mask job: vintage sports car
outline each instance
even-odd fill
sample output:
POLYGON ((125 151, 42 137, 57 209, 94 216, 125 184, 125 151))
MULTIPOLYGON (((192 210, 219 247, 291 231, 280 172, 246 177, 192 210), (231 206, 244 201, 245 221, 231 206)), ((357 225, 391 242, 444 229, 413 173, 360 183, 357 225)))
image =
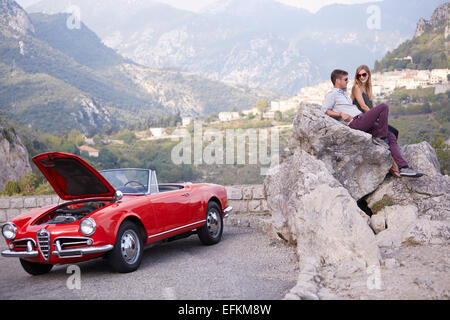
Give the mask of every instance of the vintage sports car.
POLYGON ((18 257, 25 271, 33 275, 41 275, 49 272, 55 264, 71 264, 104 256, 114 271, 123 273, 135 271, 141 263, 144 248, 156 243, 175 240, 197 234, 203 244, 212 246, 221 240, 223 229, 223 218, 233 209, 227 205, 227 193, 223 186, 211 184, 158 184, 155 171, 144 169, 126 169, 108 170, 99 172, 81 158, 75 155, 63 153, 46 153, 34 157, 32 160, 44 175, 61 199, 67 201, 62 204, 44 207, 20 215, 3 225, 2 233, 5 238, 9 249, 1 253, 3 257, 18 257))

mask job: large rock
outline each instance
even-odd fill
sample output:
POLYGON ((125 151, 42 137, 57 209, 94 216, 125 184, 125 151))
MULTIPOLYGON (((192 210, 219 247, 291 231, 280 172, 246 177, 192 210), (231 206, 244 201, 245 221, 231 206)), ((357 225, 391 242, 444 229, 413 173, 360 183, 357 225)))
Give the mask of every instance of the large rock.
POLYGON ((371 270, 379 270, 380 247, 425 244, 445 244, 449 243, 450 178, 441 174, 437 157, 432 147, 427 142, 403 147, 402 152, 409 164, 427 175, 418 179, 385 177, 393 161, 388 148, 373 145, 370 135, 350 128, 331 118, 322 114, 319 107, 310 107, 301 105, 293 124, 293 136, 290 143, 291 155, 267 177, 264 184, 267 197, 267 203, 272 215, 273 229, 282 238, 297 245, 300 271, 297 285, 286 295, 285 299, 321 299, 334 298, 321 281, 324 270, 328 268, 341 278, 350 278, 357 274, 364 275, 371 270), (366 195, 367 208, 379 211, 370 218, 358 208, 357 201, 366 195))
POLYGON ((12 180, 18 180, 26 173, 31 173, 32 170, 28 158, 28 152, 21 142, 19 137, 15 134, 13 130, 6 127, 0 123, 0 189, 2 191, 7 181, 12 180))
POLYGON ((395 205, 384 208, 370 219, 383 217, 387 227, 376 235, 377 243, 380 247, 399 247, 403 245, 432 244, 447 244, 450 236, 450 230, 448 222, 444 221, 436 221, 425 218, 419 218, 418 209, 413 205, 403 206, 395 205))
POLYGON ((361 131, 354 130, 334 119, 322 113, 319 106, 309 106, 301 104, 293 123, 293 136, 291 140, 291 150, 299 147, 325 163, 327 169, 348 191, 353 198, 357 200, 373 192, 382 183, 392 164, 392 158, 388 148, 373 144, 371 135, 361 131))
POLYGON ((387 229, 376 236, 383 245, 393 245, 397 246, 405 242, 428 244, 448 243, 450 239, 450 176, 440 174, 439 163, 435 151, 427 142, 402 147, 402 152, 409 165, 427 175, 417 179, 407 178, 398 179, 391 177, 387 178, 374 193, 369 196, 367 200, 368 207, 372 209, 378 205, 383 199, 389 199, 392 205, 385 208, 372 218, 374 225, 385 216, 387 229))
POLYGON ((15 1, 11 0, 0 0, 0 24, 3 28, 7 28, 11 30, 20 35, 32 34, 35 32, 34 27, 31 22, 26 13, 15 1))
POLYGON ((402 152, 409 165, 426 174, 422 177, 417 179, 411 178, 406 178, 396 179, 390 176, 382 183, 378 189, 367 198, 367 203, 370 208, 373 208, 377 202, 386 197, 390 198, 394 204, 406 206, 407 205, 413 205, 417 207, 419 216, 434 220, 450 220, 450 176, 440 174, 439 164, 436 154, 432 147, 427 142, 423 142, 415 145, 410 145, 402 147, 402 152))
POLYGON ((271 211, 275 230, 279 236, 293 243, 297 243, 297 251, 301 270, 305 267, 304 262, 309 261, 316 261, 322 264, 338 264, 348 261, 353 261, 364 267, 379 264, 379 249, 376 244, 375 236, 368 224, 367 217, 358 207, 356 203, 349 193, 328 171, 326 165, 303 150, 297 149, 294 154, 278 167, 265 181, 268 205, 271 211))

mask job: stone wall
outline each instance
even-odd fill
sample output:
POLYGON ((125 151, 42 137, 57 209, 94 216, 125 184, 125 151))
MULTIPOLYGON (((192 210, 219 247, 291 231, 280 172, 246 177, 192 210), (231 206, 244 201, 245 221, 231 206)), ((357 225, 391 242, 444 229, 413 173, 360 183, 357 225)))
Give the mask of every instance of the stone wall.
POLYGON ((269 213, 269 209, 267 205, 266 195, 264 189, 264 185, 241 185, 237 186, 226 186, 227 193, 228 199, 228 205, 233 207, 233 213, 240 214, 244 214, 248 213, 252 214, 261 213, 269 213))
MULTIPOLYGON (((269 213, 263 185, 240 185, 238 186, 226 186, 227 193, 228 195, 229 205, 233 207, 233 214, 254 214, 269 213)), ((63 201, 56 195, 48 195, 46 196, 5 197, 0 198, 0 224, 1 224, 17 216, 22 213, 30 211, 33 209, 49 205, 61 203, 63 201)))
POLYGON ((19 214, 33 210, 33 209, 62 202, 62 200, 56 195, 48 195, 44 196, 35 196, 13 197, 4 197, 0 198, 0 224, 5 222, 19 215, 19 214))

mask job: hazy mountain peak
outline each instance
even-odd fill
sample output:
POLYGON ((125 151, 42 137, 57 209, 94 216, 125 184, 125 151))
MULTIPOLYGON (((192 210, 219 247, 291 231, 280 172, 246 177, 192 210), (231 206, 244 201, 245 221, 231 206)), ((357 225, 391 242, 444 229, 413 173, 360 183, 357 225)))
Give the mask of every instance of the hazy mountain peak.
POLYGON ((213 14, 217 14, 225 11, 229 5, 230 5, 233 0, 218 0, 202 9, 200 13, 213 14))
POLYGON ((449 14, 450 2, 445 2, 447 3, 442 4, 436 8, 430 20, 426 20, 423 18, 420 19, 417 25, 415 35, 414 37, 418 37, 420 36, 428 30, 436 27, 442 22, 446 23, 448 26, 450 17, 449 14))
POLYGON ((34 34, 34 28, 27 15, 20 5, 18 5, 15 1, 11 0, 0 0, 0 25, 5 27, 18 33, 22 35, 30 34, 34 34))

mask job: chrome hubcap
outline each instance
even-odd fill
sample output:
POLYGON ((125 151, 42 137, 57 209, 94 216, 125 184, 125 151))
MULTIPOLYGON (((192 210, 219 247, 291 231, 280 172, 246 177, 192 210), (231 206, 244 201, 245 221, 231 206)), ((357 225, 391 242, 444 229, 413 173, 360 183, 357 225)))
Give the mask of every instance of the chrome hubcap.
POLYGON ((220 231, 220 219, 217 212, 214 210, 210 210, 207 217, 207 226, 209 233, 212 237, 217 237, 220 231))
POLYGON ((124 259, 126 263, 130 264, 134 264, 137 260, 139 256, 140 252, 140 243, 139 243, 137 234, 132 230, 126 230, 122 236, 121 241, 121 252, 124 259))

